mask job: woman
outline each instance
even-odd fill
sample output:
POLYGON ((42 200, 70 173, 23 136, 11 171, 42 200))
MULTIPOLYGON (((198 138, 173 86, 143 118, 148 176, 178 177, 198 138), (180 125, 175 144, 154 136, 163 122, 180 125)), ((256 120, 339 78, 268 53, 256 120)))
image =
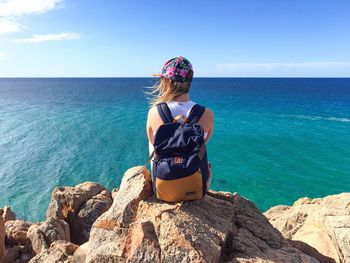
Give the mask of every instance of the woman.
MULTIPOLYGON (((149 142, 149 148, 150 154, 153 152, 154 148, 153 149, 155 135, 159 127, 164 123, 157 109, 157 105, 165 102, 171 112, 172 117, 181 116, 184 118, 177 120, 182 123, 189 115, 192 108, 196 103, 190 100, 189 93, 193 76, 193 69, 191 63, 185 58, 180 56, 169 60, 163 65, 162 73, 154 76, 160 76, 160 81, 159 85, 155 86, 153 92, 151 94, 155 95, 151 103, 151 107, 148 113, 146 129, 149 142)), ((197 123, 201 126, 204 131, 204 138, 206 144, 209 140, 213 132, 213 111, 206 107, 205 110, 197 123)), ((206 183, 207 189, 209 188, 211 177, 211 172, 210 176, 206 183)))

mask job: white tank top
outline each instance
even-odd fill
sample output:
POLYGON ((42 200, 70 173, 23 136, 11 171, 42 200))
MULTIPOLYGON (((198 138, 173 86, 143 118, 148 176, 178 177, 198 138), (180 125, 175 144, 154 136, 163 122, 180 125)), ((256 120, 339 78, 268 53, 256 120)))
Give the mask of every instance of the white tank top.
MULTIPOLYGON (((170 102, 166 102, 166 103, 170 110, 173 117, 173 118, 179 115, 184 115, 182 116, 188 117, 190 112, 192 108, 195 104, 193 101, 180 102, 172 101, 168 101, 170 102)), ((180 119, 179 122, 182 122, 182 119, 180 119)))

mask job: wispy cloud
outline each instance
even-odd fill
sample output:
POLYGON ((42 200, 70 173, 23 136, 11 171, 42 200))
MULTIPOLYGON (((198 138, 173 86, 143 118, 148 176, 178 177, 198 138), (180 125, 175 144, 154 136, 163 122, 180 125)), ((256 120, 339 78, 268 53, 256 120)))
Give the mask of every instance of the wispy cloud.
POLYGON ((19 43, 37 43, 54 41, 73 40, 75 40, 80 39, 80 35, 75 33, 61 33, 57 34, 49 34, 39 35, 35 35, 30 38, 19 39, 15 39, 14 42, 19 43))
POLYGON ((307 62, 285 63, 224 63, 216 65, 216 69, 218 74, 229 76, 294 76, 313 75, 322 76, 323 73, 327 74, 338 75, 337 71, 346 73, 346 75, 349 75, 350 69, 350 62, 338 61, 315 61, 313 62, 307 62))
POLYGON ((342 62, 336 61, 338 62, 313 62, 291 63, 230 63, 218 64, 216 69, 223 70, 248 69, 278 69, 285 68, 283 69, 308 68, 318 69, 331 68, 346 67, 350 67, 350 62, 342 62))
POLYGON ((0 53, 0 60, 3 60, 5 58, 5 54, 1 52, 0 53))
POLYGON ((60 7, 63 6, 63 0, 0 0, 0 33, 11 33, 20 31, 21 27, 19 22, 21 16, 26 15, 41 14, 60 7))
POLYGON ((63 5, 63 0, 5 0, 0 3, 0 16, 17 16, 32 14, 37 14, 44 13, 48 11, 59 7, 63 5))
POLYGON ((20 30, 18 22, 16 20, 8 18, 0 18, 0 34, 3 33, 7 33, 18 32, 20 30))

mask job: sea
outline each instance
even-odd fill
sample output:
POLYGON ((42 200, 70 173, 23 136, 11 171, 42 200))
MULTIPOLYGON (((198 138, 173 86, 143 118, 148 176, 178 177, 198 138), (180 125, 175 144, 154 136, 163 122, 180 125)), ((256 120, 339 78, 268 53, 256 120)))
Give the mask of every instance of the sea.
MULTIPOLYGON (((350 191, 350 79, 342 78, 195 78, 191 87, 190 96, 192 100, 214 110, 214 133, 208 145, 208 156, 212 165, 213 179, 211 188, 215 190, 236 192, 254 202, 262 212, 278 204, 290 205, 300 197, 309 197, 313 198, 350 191)), ((0 207, 10 205, 19 218, 32 221, 43 220, 53 189, 58 186, 72 186, 87 181, 99 182, 110 190, 119 186, 124 172, 131 167, 144 164, 148 157, 148 144, 145 129, 149 100, 146 93, 158 81, 153 78, 21 78, 8 79, 0 79, 0 207)))

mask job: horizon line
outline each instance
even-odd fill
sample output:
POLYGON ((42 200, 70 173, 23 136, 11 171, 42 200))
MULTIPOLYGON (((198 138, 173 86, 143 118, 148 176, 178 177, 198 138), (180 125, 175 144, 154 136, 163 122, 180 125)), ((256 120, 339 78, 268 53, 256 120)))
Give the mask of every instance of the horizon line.
MULTIPOLYGON (((27 77, 23 76, 19 77, 18 76, 14 77, 0 77, 0 79, 70 79, 93 79, 91 78, 98 79, 111 79, 116 78, 114 79, 123 78, 141 78, 156 79, 159 77, 148 76, 150 77, 132 76, 134 77, 110 76, 66 76, 55 76, 45 77, 41 76, 27 77)), ((325 79, 329 78, 338 79, 346 79, 350 78, 350 76, 345 77, 333 76, 325 76, 327 77, 321 76, 263 76, 265 77, 257 76, 202 76, 198 77, 194 77, 194 79, 211 78, 224 78, 228 79, 228 78, 232 79, 236 78, 238 79, 257 78, 261 79, 276 78, 286 78, 301 79, 314 78, 325 79)))

